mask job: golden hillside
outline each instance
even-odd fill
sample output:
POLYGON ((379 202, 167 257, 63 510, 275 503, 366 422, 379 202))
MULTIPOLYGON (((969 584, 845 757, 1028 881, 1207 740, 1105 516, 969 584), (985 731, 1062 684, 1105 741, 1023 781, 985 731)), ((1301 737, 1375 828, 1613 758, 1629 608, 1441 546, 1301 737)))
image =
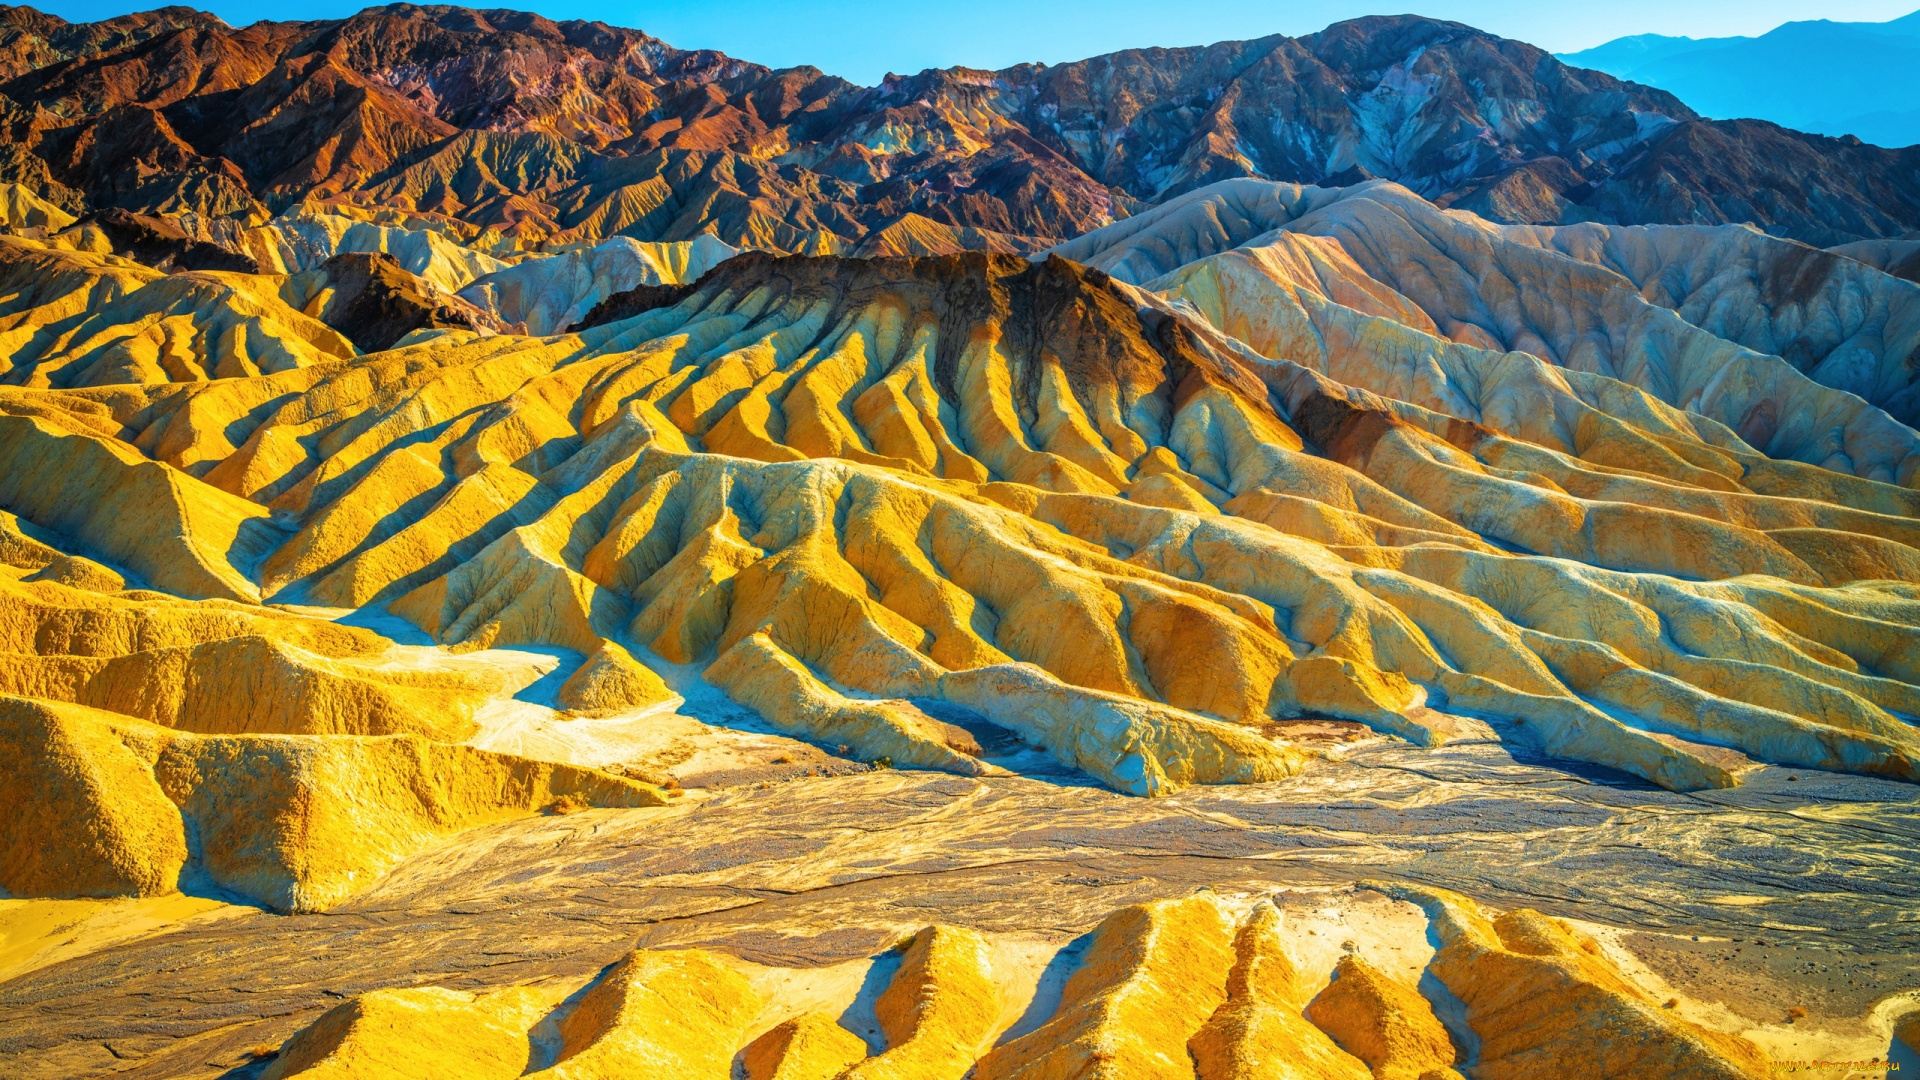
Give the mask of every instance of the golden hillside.
MULTIPOLYGON (((611 241, 500 261, 424 230, 305 217, 252 230, 268 273, 153 268, 112 253, 52 214, 0 247, 0 791, 0 929, 11 904, 216 902, 289 919, 385 919, 411 880, 491 882, 484 911, 538 910, 573 864, 557 856, 479 871, 547 818, 582 822, 560 845, 632 819, 655 850, 781 778, 854 790, 890 767, 931 792, 1022 793, 1024 843, 1076 844, 1152 804, 1232 832, 1390 753, 1398 769, 1448 775, 1476 753, 1631 796, 1673 815, 1804 776, 1897 804, 1920 774, 1920 435, 1909 426, 1920 285, 1741 227, 1498 226, 1382 182, 1334 190, 1238 179, 1200 189, 1031 259, 1000 250, 864 258, 611 241)), ((1351 857, 1343 873, 1406 925, 1367 946, 1322 953, 1252 891, 1194 894, 1204 875, 1048 922, 1034 911, 961 926, 905 914, 853 924, 910 929, 865 969, 870 1032, 788 964, 695 940, 543 949, 558 967, 449 981, 400 959, 289 998, 250 1077, 464 1075, 926 1078, 1531 1078, 1594 1059, 1602 1077, 1762 1077, 1787 1043, 1663 988, 1638 955, 1497 889, 1436 875, 1351 857), (1043 928, 1092 930, 1051 976, 1014 939, 1043 928), (1432 935, 1413 971, 1383 971, 1381 956, 1432 935)), ((862 880, 855 825, 827 884, 731 881, 759 902, 862 880)), ((779 812, 728 832, 748 848, 832 819, 779 812)), ((732 856, 710 854, 662 875, 707 896, 732 856)), ((1500 818, 1513 795, 1485 794, 1489 837, 1539 836, 1500 818)), ((803 953, 818 921, 762 927, 803 953)), ((889 822, 905 803, 844 806, 889 822)), ((912 229, 891 250, 939 249, 912 229)))

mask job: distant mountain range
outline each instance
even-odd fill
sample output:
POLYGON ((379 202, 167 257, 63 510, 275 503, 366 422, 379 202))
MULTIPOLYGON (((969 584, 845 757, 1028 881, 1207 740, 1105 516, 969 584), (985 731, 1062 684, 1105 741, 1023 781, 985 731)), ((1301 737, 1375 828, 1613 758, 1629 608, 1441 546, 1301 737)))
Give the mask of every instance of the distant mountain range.
POLYGON ((339 20, 231 25, 183 6, 79 25, 24 7, 0 7, 0 183, 16 182, 75 213, 111 208, 178 216, 207 241, 300 206, 373 209, 446 222, 463 240, 497 253, 618 236, 672 242, 710 233, 737 248, 839 254, 926 254, 965 249, 1033 252, 1210 183, 1241 176, 1325 186, 1389 178, 1436 202, 1504 222, 1749 223, 1821 245, 1899 237, 1920 227, 1920 151, 1893 151, 1755 121, 1709 122, 1671 93, 1565 64, 1540 49, 1455 23, 1411 16, 1359 18, 1301 38, 1276 36, 1190 48, 1127 50, 1068 64, 931 70, 862 88, 807 66, 776 71, 714 52, 678 50, 639 31, 514 11, 392 4, 339 20))
POLYGON ((1589 50, 1558 55, 1562 61, 1670 91, 1706 116, 1719 119, 1760 118, 1800 130, 1835 136, 1852 135, 1881 146, 1902 147, 1920 143, 1920 10, 1884 23, 1844 23, 1821 20, 1789 22, 1762 36, 1697 39, 1646 34, 1620 38, 1589 50))

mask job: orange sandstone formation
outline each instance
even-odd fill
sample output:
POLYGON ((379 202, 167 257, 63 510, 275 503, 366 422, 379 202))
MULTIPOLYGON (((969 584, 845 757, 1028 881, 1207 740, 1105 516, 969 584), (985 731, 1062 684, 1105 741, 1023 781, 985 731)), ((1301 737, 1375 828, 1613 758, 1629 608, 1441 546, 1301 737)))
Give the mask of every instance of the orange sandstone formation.
POLYGON ((636 951, 617 964, 588 990, 558 1027, 562 1043, 555 1065, 528 1075, 544 1080, 610 1080, 639 1073, 702 1080, 726 1080, 745 1027, 763 1003, 745 979, 711 954, 692 950, 673 952, 636 951))

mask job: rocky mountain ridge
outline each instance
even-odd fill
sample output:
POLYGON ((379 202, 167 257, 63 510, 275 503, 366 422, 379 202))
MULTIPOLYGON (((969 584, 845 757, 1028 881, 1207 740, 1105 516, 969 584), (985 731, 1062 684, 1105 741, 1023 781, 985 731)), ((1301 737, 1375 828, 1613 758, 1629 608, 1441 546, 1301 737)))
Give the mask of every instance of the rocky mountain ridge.
POLYGON ((622 234, 646 241, 687 240, 706 231, 735 246, 790 252, 925 254, 966 249, 1033 251, 1217 180, 1239 176, 1334 185, 1385 177, 1443 204, 1479 197, 1481 211, 1509 221, 1715 224, 1740 221, 1823 244, 1897 236, 1920 226, 1920 157, 1750 122, 1709 124, 1671 94, 1565 65, 1542 50, 1453 23, 1410 16, 1356 19, 1298 39, 1279 36, 1193 48, 1129 50, 1062 65, 932 70, 862 88, 807 67, 775 71, 713 52, 677 50, 639 31, 510 11, 393 4, 340 20, 231 27, 184 7, 76 25, 22 6, 0 10, 0 181, 19 182, 68 210, 110 207, 255 223, 300 204, 329 203, 417 214, 514 249, 622 234))

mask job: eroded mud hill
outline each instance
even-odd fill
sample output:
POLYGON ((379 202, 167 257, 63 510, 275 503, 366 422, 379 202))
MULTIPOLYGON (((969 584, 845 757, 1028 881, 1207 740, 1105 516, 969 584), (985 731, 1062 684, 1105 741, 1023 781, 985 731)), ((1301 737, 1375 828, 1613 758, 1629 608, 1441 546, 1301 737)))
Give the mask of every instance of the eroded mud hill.
MULTIPOLYGON (((1333 190, 1239 179, 1207 187, 1032 259, 1000 251, 872 259, 618 241, 494 266, 425 232, 317 223, 281 229, 289 274, 152 268, 23 198, 4 255, 0 477, 0 792, 31 809, 0 824, 0 884, 15 903, 183 904, 213 895, 304 918, 360 918, 412 882, 457 906, 488 836, 535 835, 543 812, 601 825, 721 821, 728 790, 784 780, 870 793, 890 766, 977 801, 1002 791, 1033 806, 996 850, 1018 865, 1082 813, 1070 843, 1138 813, 1181 854, 1218 843, 1240 862, 1256 806, 1297 798, 1391 747, 1395 770, 1452 769, 1476 749, 1559 764, 1487 766, 1643 792, 1657 818, 1741 787, 1827 776, 1843 795, 1795 805, 1793 830, 1838 814, 1887 860, 1822 837, 1889 894, 1912 843, 1844 816, 1845 791, 1886 818, 1920 773, 1920 436, 1909 425, 1920 288, 1856 261, 1743 229, 1499 226, 1380 182, 1333 190)), ((870 971, 877 1027, 860 1048, 821 987, 676 947, 608 955, 604 932, 554 980, 487 979, 428 989, 444 958, 398 952, 325 1017, 311 987, 236 1028, 294 1038, 258 1073, 359 1076, 364 1062, 445 1044, 489 1069, 597 1075, 597 1061, 647 1053, 690 1073, 841 1076, 1247 1076, 1284 1059, 1312 1075, 1509 1076, 1601 1055, 1611 1076, 1757 1076, 1793 1040, 1663 992, 1640 963, 1528 908, 1524 884, 1504 881, 1497 919, 1450 892, 1460 868, 1394 869, 1378 852, 1337 857, 1437 936, 1408 974, 1317 955, 1306 975, 1266 909, 1172 888, 1059 924, 1098 931, 1020 1028, 981 928, 943 920, 870 971), (1170 998, 1191 1012, 1161 1026, 1139 1017, 1170 998)), ((740 856, 789 842, 829 876, 794 890, 858 883, 871 861, 729 821, 740 856)), ((1897 1018, 1900 986, 1839 1014, 1823 1045, 1863 1046, 1897 1018)), ((537 908, 596 870, 530 854, 485 881, 557 874, 519 897, 537 908)), ((652 877, 765 899, 710 851, 652 877)), ((1518 795, 1490 793, 1474 829, 1503 845, 1540 827, 1503 816, 1518 795)), ((30 989, 35 1039, 77 1054, 49 996, 30 989)), ((1682 907, 1748 895, 1710 875, 1674 890, 1682 907)), ((1843 923, 1824 878, 1793 925, 1843 923)), ((428 904, 393 931, 412 951, 440 914, 428 904)), ((260 957, 303 948, 291 921, 263 934, 260 957)), ((74 1018, 107 1010, 104 989, 75 999, 74 1018)), ((679 858, 667 823, 640 845, 679 858)), ((1002 928, 1052 927, 1028 908, 1002 928)), ((216 1039, 194 1019, 176 1037, 216 1039)))

